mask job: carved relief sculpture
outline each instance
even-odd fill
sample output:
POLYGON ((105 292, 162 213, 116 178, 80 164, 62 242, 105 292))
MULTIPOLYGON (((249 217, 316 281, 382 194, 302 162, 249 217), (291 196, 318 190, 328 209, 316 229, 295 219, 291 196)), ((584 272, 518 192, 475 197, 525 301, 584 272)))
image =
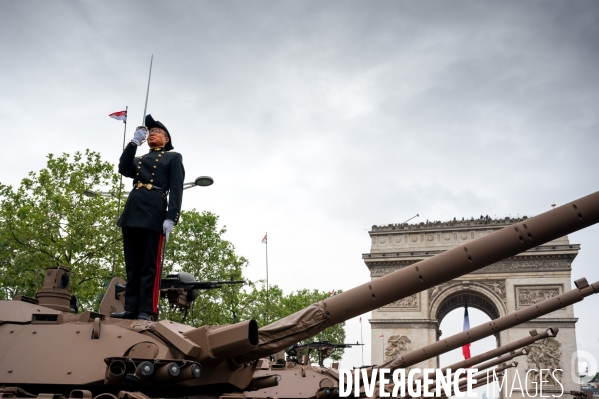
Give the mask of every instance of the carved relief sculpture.
POLYGON ((418 309, 419 307, 419 298, 418 294, 414 294, 412 295, 407 297, 391 303, 383 307, 386 308, 397 308, 418 309))
POLYGON ((527 357, 528 366, 527 371, 531 370, 529 375, 530 380, 539 383, 541 379, 545 381, 544 385, 558 385, 557 381, 561 382, 562 378, 562 374, 561 357, 562 353, 560 349, 561 344, 555 338, 548 338, 531 345, 530 346, 530 351, 527 357))
MULTIPOLYGON (((570 260, 537 260, 533 261, 498 262, 492 265, 486 267, 478 271, 474 272, 474 274, 482 274, 492 272, 513 272, 535 270, 535 271, 550 270, 570 270, 572 261, 570 260)), ((408 264, 395 266, 371 266, 371 276, 380 276, 404 268, 418 261, 413 261, 408 264)))
POLYGON ((489 289, 495 293, 502 300, 505 305, 506 301, 506 289, 505 280, 485 280, 483 281, 476 281, 476 282, 481 284, 489 289))
POLYGON ((385 349, 385 361, 389 361, 394 359, 401 355, 406 353, 412 350, 411 344, 411 340, 406 336, 393 335, 389 338, 387 342, 387 346, 385 349))
POLYGON ((444 288, 450 284, 451 283, 443 283, 429 289, 428 291, 429 295, 429 302, 433 300, 444 288))
POLYGON ((540 302, 553 297, 560 295, 560 291, 561 291, 559 286, 552 287, 544 288, 520 287, 516 287, 516 291, 517 307, 523 307, 533 305, 540 302))
POLYGON ((477 273, 481 273, 493 271, 500 271, 504 272, 509 271, 542 270, 561 269, 566 270, 571 269, 571 265, 572 261, 568 259, 561 260, 546 260, 506 261, 498 262, 480 269, 477 273))

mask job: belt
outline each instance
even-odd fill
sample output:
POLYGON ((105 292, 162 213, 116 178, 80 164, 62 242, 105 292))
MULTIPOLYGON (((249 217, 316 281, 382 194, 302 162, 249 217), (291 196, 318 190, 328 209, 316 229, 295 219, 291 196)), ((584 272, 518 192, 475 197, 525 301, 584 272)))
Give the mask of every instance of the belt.
POLYGON ((155 190, 159 192, 164 196, 166 196, 166 191, 161 188, 157 186, 150 184, 146 184, 139 182, 138 181, 136 185, 136 189, 138 189, 142 187, 144 187, 148 190, 155 190))

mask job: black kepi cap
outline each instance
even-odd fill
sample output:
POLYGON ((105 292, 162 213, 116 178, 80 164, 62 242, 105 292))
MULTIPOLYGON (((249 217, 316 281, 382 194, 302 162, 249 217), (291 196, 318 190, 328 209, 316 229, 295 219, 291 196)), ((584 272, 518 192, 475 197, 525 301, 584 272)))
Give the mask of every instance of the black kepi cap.
POLYGON ((174 149, 171 136, 167 128, 159 121, 155 121, 152 116, 149 114, 145 116, 145 126, 150 130, 153 128, 159 128, 165 131, 167 136, 169 140, 165 145, 164 149, 167 151, 174 149))

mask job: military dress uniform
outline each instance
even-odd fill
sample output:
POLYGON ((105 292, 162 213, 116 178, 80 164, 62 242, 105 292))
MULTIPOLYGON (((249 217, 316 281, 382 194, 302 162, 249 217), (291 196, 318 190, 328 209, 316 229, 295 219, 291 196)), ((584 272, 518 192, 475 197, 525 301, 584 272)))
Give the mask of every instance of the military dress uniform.
POLYGON ((157 314, 161 272, 161 256, 164 237, 163 232, 163 224, 166 219, 172 219, 176 225, 180 217, 184 177, 185 173, 181 154, 167 150, 173 146, 169 141, 165 148, 159 147, 153 148, 146 154, 136 157, 137 145, 129 143, 120 157, 119 171, 122 175, 133 179, 133 187, 127 199, 124 210, 118 222, 123 231, 124 253, 127 272, 127 281, 125 295, 125 311, 157 314))

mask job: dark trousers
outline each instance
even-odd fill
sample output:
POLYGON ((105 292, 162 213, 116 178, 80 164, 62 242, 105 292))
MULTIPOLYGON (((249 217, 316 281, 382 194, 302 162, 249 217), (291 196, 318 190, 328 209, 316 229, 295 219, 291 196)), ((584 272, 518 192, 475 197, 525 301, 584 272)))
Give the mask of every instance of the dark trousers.
POLYGON ((135 312, 144 312, 157 315, 161 273, 161 259, 163 240, 163 235, 152 230, 141 228, 123 228, 124 254, 126 266, 127 280, 125 295, 125 310, 135 312))

